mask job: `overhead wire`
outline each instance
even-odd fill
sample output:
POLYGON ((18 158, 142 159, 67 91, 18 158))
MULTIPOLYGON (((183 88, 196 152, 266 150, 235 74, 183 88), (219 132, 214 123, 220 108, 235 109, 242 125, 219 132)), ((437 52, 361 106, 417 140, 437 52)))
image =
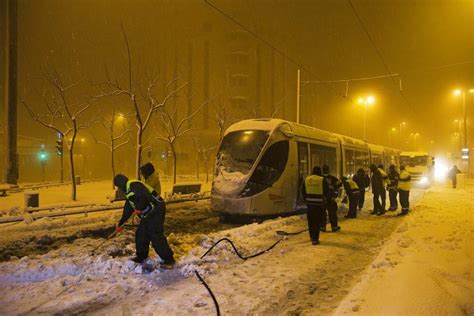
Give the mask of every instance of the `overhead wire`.
MULTIPOLYGON (((204 0, 205 3, 228 19, 233 23, 237 25, 262 42, 269 47, 285 58, 293 64, 317 79, 320 80, 319 76, 318 76, 305 66, 300 63, 280 49, 276 47, 257 33, 250 29, 246 26, 209 1, 210 0, 204 0)), ((331 86, 329 86, 332 91, 338 96, 345 100, 351 102, 349 103, 356 104, 353 100, 340 93, 335 89, 331 86)))
MULTIPOLYGON (((350 6, 360 25, 367 37, 372 46, 376 52, 378 56, 388 75, 392 75, 392 73, 385 61, 378 47, 375 43, 367 29, 365 25, 353 4, 351 0, 347 0, 350 6)), ((401 86, 401 82, 400 80, 400 85, 398 91, 400 95, 404 101, 407 107, 411 110, 416 114, 416 110, 410 105, 410 103, 402 91, 401 86)), ((397 84, 394 79, 395 78, 391 77, 392 81, 393 82, 396 87, 398 85, 397 84)))

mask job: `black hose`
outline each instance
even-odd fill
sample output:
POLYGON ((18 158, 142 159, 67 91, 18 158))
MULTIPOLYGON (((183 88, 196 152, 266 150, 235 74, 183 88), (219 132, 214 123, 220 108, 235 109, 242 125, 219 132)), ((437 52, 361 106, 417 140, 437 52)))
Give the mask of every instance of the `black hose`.
POLYGON ((194 271, 197 277, 200 281, 206 288, 211 296, 214 302, 216 309, 217 316, 220 316, 220 311, 218 303, 213 293, 210 288, 204 280, 195 269, 194 271))
POLYGON ((231 244, 232 247, 237 256, 243 260, 245 260, 259 256, 275 247, 278 243, 282 241, 282 239, 279 239, 268 248, 257 253, 246 257, 242 256, 234 244, 230 239, 226 238, 223 238, 219 240, 210 248, 202 255, 200 259, 202 259, 209 253, 220 243, 223 241, 226 241, 231 244))
POLYGON ((296 232, 292 232, 280 231, 276 231, 277 235, 283 235, 287 236, 290 235, 297 235, 304 232, 310 230, 308 229, 303 229, 303 230, 296 232))

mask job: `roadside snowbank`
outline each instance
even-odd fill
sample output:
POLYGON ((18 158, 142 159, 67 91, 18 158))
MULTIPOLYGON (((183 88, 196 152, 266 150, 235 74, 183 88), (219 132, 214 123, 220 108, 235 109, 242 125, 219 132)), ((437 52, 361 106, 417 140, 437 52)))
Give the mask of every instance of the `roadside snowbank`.
POLYGON ((410 215, 406 218, 368 269, 363 279, 351 292, 340 305, 335 314, 350 314, 355 312, 364 315, 474 315, 474 205, 473 182, 470 186, 456 190, 442 186, 433 187, 425 196, 421 204, 415 207, 410 215))

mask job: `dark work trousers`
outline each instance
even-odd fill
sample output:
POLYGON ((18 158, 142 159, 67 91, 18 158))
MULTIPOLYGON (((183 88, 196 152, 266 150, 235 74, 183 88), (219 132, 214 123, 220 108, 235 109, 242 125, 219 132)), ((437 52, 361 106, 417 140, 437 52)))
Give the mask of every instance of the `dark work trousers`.
POLYGON ((349 210, 347 216, 355 218, 357 215, 357 207, 359 200, 359 194, 353 194, 347 198, 349 198, 349 210))
POLYGON ((381 196, 381 211, 385 211, 386 207, 386 190, 384 189, 381 193, 380 198, 381 196))
POLYGON ((390 209, 392 210, 396 210, 398 208, 397 197, 398 191, 394 189, 388 190, 389 192, 390 209))
POLYGON ((381 192, 374 191, 373 194, 373 203, 374 211, 377 212, 382 211, 382 206, 380 202, 381 198, 381 192))
POLYGON ((455 188, 456 188, 457 184, 457 176, 455 175, 452 179, 452 187, 455 188))
POLYGON ((327 216, 329 216, 329 221, 331 225, 332 229, 338 226, 338 220, 337 213, 338 207, 337 202, 333 199, 328 199, 326 207, 326 209, 323 213, 323 225, 321 226, 325 227, 327 222, 327 216))
POLYGON ((137 258, 142 260, 147 259, 149 252, 149 244, 151 242, 154 249, 161 259, 168 261, 173 259, 173 252, 169 246, 166 238, 164 235, 164 223, 166 208, 165 203, 160 203, 144 218, 142 218, 137 228, 135 237, 137 258))
POLYGON ((365 189, 359 189, 358 202, 358 207, 360 211, 363 208, 365 200, 365 189))
POLYGON ((320 227, 322 226, 323 216, 325 209, 325 207, 322 203, 321 205, 307 204, 307 215, 309 234, 311 241, 319 241, 320 227))
POLYGON ((400 204, 402 208, 402 213, 407 213, 409 209, 409 191, 401 190, 399 190, 399 196, 400 204))

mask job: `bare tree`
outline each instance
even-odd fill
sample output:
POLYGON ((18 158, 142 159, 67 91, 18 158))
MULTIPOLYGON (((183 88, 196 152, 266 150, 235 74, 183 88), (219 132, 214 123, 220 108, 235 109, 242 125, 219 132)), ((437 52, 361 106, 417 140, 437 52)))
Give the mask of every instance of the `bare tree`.
POLYGON ((154 113, 163 108, 180 90, 184 88, 187 84, 177 85, 178 78, 174 79, 166 85, 164 96, 158 101, 155 94, 160 75, 151 76, 147 71, 145 75, 148 83, 143 87, 140 83, 138 79, 133 77, 131 52, 129 42, 123 26, 122 27, 122 32, 126 48, 127 56, 127 71, 128 83, 124 86, 117 80, 112 81, 107 67, 105 67, 107 79, 106 86, 108 88, 103 90, 103 95, 118 96, 126 96, 129 100, 131 105, 136 128, 136 177, 139 178, 139 166, 140 168, 144 141, 144 134, 148 127, 152 119, 154 113), (171 91, 169 87, 173 87, 171 91))
POLYGON ((43 76, 48 84, 41 94, 41 99, 44 105, 46 113, 41 115, 34 111, 32 106, 20 96, 20 100, 30 114, 31 118, 43 126, 56 132, 62 138, 68 149, 70 165, 70 170, 72 185, 71 199, 76 201, 76 184, 74 164, 74 147, 77 135, 79 131, 88 127, 92 121, 82 122, 78 121, 79 117, 83 116, 90 107, 96 98, 87 97, 85 101, 71 93, 71 90, 79 85, 80 81, 75 82, 69 85, 65 84, 56 69, 52 68, 48 71, 43 72, 43 76))
POLYGON ((201 108, 206 102, 203 102, 195 111, 181 119, 177 119, 176 108, 170 109, 166 106, 160 107, 159 111, 161 120, 160 121, 162 128, 154 127, 157 131, 158 135, 155 139, 166 143, 169 145, 173 159, 173 184, 177 183, 176 182, 177 167, 176 146, 176 141, 184 135, 192 130, 192 128, 188 126, 187 122, 188 122, 199 112, 201 108))
POLYGON ((113 180, 116 174, 115 167, 115 151, 130 142, 130 130, 129 126, 125 122, 126 118, 124 114, 118 113, 117 112, 116 108, 114 108, 112 114, 109 116, 105 116, 99 113, 99 115, 101 118, 99 124, 105 131, 107 135, 107 141, 100 140, 94 135, 92 135, 96 143, 101 144, 105 146, 109 149, 110 153, 111 164, 112 174, 112 188, 114 188, 114 184, 113 180), (115 129, 116 120, 122 120, 122 125, 121 132, 117 133, 115 129))

